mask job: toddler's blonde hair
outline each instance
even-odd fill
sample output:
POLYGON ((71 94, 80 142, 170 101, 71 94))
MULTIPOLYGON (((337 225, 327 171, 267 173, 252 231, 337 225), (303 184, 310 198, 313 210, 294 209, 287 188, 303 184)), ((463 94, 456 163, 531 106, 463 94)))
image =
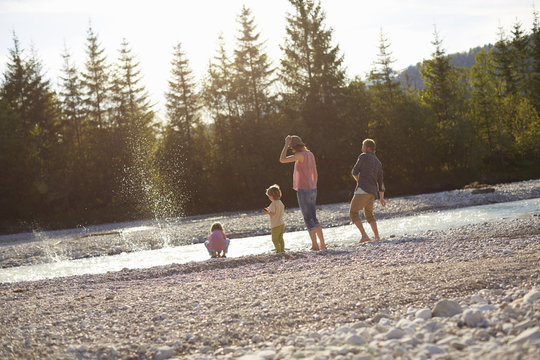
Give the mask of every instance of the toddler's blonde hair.
POLYGON ((218 222, 214 223, 211 227, 211 231, 209 232, 212 232, 216 230, 220 230, 222 231, 224 230, 222 224, 218 222))
POLYGON ((266 189, 266 195, 268 196, 272 196, 275 200, 279 200, 282 196, 282 193, 280 189, 279 185, 275 184, 266 189))

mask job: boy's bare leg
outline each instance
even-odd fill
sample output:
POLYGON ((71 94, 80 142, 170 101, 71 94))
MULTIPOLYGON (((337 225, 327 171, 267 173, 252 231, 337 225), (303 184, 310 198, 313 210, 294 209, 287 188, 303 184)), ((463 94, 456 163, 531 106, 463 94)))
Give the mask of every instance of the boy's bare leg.
POLYGON ((370 239, 366 232, 364 228, 361 220, 355 220, 354 223, 360 231, 362 236, 360 242, 365 242, 370 241, 370 239))
POLYGON ((327 249, 325 243, 323 234, 322 227, 318 226, 315 230, 317 236, 318 236, 320 244, 320 249, 323 250, 327 249))
POLYGON ((314 229, 308 231, 312 242, 312 246, 311 250, 316 250, 316 251, 320 250, 317 242, 317 238, 316 229, 314 229))
POLYGON ((377 226, 376 221, 371 221, 373 222, 369 222, 370 225, 374 234, 374 240, 376 241, 380 241, 380 239, 377 226))

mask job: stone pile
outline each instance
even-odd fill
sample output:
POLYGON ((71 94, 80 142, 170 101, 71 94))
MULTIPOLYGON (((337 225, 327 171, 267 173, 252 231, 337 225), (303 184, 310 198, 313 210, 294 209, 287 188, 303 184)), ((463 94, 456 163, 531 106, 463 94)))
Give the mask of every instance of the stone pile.
POLYGON ((247 350, 240 348, 223 348, 212 354, 201 354, 193 355, 188 359, 231 359, 237 357, 244 360, 299 359, 349 359, 353 360, 392 359, 537 359, 540 354, 540 290, 535 288, 528 290, 521 287, 508 290, 482 290, 469 298, 459 301, 444 299, 437 302, 432 309, 426 308, 409 308, 405 316, 395 317, 391 314, 380 313, 365 321, 352 322, 333 328, 325 328, 315 332, 301 332, 282 339, 282 345, 261 344, 260 348, 243 354, 247 350))

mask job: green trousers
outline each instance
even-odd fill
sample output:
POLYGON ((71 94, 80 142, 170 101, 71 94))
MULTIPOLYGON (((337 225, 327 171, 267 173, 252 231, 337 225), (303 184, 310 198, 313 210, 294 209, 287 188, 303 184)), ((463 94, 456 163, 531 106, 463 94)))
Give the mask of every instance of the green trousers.
POLYGON ((277 253, 283 252, 285 251, 284 244, 283 234, 284 234, 285 225, 283 223, 283 225, 272 228, 271 231, 272 241, 275 247, 277 253))

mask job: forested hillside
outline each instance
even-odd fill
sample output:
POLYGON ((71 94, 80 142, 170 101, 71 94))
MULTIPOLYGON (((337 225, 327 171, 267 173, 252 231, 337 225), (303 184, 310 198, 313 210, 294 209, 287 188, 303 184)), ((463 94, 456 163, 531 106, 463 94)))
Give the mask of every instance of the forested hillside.
MULTIPOLYGON (((492 43, 481 47, 480 46, 473 48, 468 51, 451 54, 448 54, 450 65, 457 67, 462 67, 470 69, 475 65, 476 54, 480 52, 489 52, 493 47, 492 43)), ((415 65, 410 65, 399 73, 397 78, 403 86, 419 90, 423 89, 425 86, 420 73, 421 61, 415 65)))
POLYGON ((27 51, 14 34, 7 66, 0 71, 0 231, 71 226, 100 222, 159 217, 163 218, 220 211, 261 208, 268 203, 263 190, 275 182, 283 187, 285 204, 290 207, 297 205, 291 182, 292 167, 278 162, 285 135, 298 134, 315 154, 319 173, 319 203, 349 201, 354 184, 350 171, 360 151, 362 139, 369 137, 377 141, 377 154, 384 166, 387 197, 461 187, 474 180, 490 183, 535 178, 540 175, 540 30, 537 18, 532 29, 524 29, 518 23, 494 45, 471 50, 466 56, 448 56, 437 33, 434 37, 432 57, 417 65, 424 86, 402 86, 392 65, 390 45, 381 34, 378 59, 367 79, 346 77, 343 56, 318 0, 291 0, 281 58, 270 60, 249 7, 240 10, 234 51, 230 52, 222 39, 203 79, 195 79, 180 40, 171 50, 170 76, 165 101, 166 123, 158 121, 143 82, 141 69, 126 39, 121 43, 116 59, 107 58, 96 31, 90 27, 87 32, 85 64, 77 68, 66 51, 61 79, 48 80, 37 52, 27 51), (50 83, 60 83, 58 91, 50 83))

